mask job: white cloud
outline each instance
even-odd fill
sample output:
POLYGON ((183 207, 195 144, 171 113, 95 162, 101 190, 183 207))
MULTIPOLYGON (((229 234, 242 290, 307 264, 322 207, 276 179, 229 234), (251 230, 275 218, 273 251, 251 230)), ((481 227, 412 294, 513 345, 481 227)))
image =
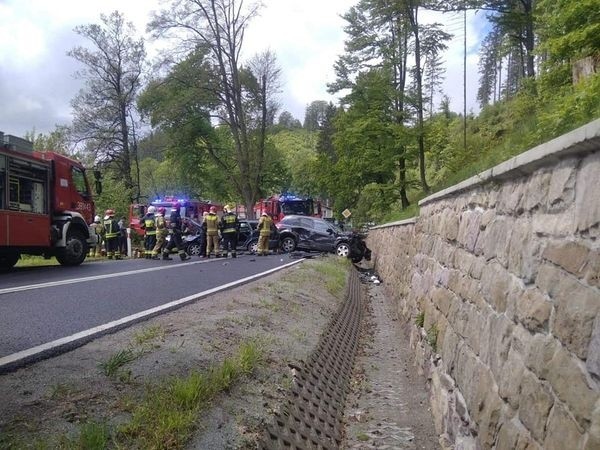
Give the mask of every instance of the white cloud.
MULTIPOLYGON (((4 104, 0 111, 0 131, 21 136, 32 129, 45 133, 53 130, 55 125, 70 122, 70 102, 82 85, 72 75, 80 67, 76 61, 66 55, 69 50, 83 42, 73 30, 75 26, 99 22, 99 13, 108 14, 115 10, 123 12, 128 20, 133 22, 139 33, 143 34, 151 12, 165 4, 164 0, 68 0, 0 0, 0 18, 4 29, 0 36, 0 96, 4 104)), ((344 22, 341 16, 358 0, 263 0, 264 7, 260 15, 251 22, 245 38, 245 55, 249 56, 268 49, 274 51, 282 68, 283 91, 280 96, 283 110, 290 111, 298 120, 303 120, 305 108, 310 102, 317 100, 336 101, 326 90, 326 85, 334 80, 333 64, 344 49, 344 22)), ((451 109, 462 111, 462 36, 460 31, 444 57, 448 68, 444 90, 452 98, 451 109)), ((477 22, 470 14, 468 28, 469 47, 468 68, 469 109, 476 107, 474 98, 477 88, 477 61, 476 48, 479 41, 477 22)), ((462 30, 460 20, 445 17, 443 21, 449 28, 462 30)), ((147 42, 150 49, 157 44, 147 42)))

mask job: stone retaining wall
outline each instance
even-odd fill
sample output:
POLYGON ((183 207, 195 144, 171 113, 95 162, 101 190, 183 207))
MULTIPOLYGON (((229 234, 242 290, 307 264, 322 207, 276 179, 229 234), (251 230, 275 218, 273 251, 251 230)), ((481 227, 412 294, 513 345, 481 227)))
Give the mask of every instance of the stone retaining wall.
POLYGON ((420 204, 420 217, 371 229, 367 243, 373 251, 376 268, 401 317, 412 324, 411 344, 419 367, 430 381, 432 409, 443 447, 461 449, 600 449, 600 252, 600 119, 575 131, 533 149, 456 186, 426 198, 420 204))

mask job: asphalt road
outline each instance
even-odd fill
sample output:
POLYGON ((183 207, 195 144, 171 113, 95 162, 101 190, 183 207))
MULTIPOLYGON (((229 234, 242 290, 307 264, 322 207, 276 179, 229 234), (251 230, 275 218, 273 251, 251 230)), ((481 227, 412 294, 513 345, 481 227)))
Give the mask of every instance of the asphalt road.
POLYGON ((143 259, 86 262, 77 267, 48 266, 23 269, 0 275, 0 371, 5 368, 56 354, 87 342, 96 336, 193 301, 210 301, 209 294, 246 282, 299 261, 287 255, 272 255, 265 257, 238 254, 238 258, 181 261, 176 257, 171 261, 151 261, 143 259))

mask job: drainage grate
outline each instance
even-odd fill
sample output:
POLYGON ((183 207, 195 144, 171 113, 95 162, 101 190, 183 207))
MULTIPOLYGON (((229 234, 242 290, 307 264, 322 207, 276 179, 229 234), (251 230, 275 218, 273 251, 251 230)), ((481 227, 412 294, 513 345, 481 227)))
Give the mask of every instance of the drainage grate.
POLYGON ((355 268, 350 273, 347 297, 336 316, 331 320, 316 349, 309 357, 307 362, 295 372, 293 387, 281 411, 276 416, 273 424, 268 425, 259 448, 266 450, 287 449, 338 449, 341 442, 341 420, 343 416, 344 403, 348 385, 350 379, 359 338, 360 326, 363 315, 363 308, 359 278, 355 268))

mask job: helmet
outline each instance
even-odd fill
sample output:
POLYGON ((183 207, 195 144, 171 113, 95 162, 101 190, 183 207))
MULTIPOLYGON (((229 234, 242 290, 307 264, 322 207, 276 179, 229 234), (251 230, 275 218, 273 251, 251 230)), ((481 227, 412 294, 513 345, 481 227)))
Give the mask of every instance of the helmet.
POLYGON ((224 209, 224 211, 228 212, 232 211, 233 207, 228 204, 229 205, 225 205, 223 209, 224 209))
POLYGON ((149 206, 147 212, 152 214, 156 212, 156 208, 153 206, 149 206))
POLYGON ((216 206, 212 205, 214 206, 211 206, 209 210, 211 211, 209 212, 216 213, 217 209, 216 206))
POLYGON ((97 214, 94 218, 94 222, 97 223, 99 223, 101 221, 101 217, 98 215, 97 214))
POLYGON ((111 217, 109 216, 114 216, 115 213, 113 209, 108 209, 105 211, 105 215, 111 217))
POLYGON ((166 211, 167 210, 163 207, 159 207, 158 209, 158 213, 164 215, 166 211))
POLYGON ((267 212, 262 212, 261 216, 268 216, 267 212))

